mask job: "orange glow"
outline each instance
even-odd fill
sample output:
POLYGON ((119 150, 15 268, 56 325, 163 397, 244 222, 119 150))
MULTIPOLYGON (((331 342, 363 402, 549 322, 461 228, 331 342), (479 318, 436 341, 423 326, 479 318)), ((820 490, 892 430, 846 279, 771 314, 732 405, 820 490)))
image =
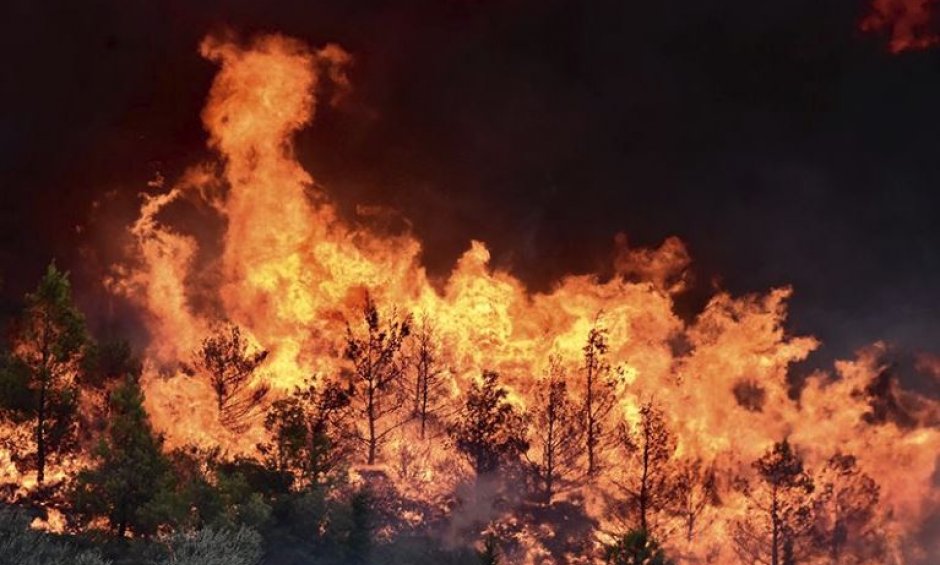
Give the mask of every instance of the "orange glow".
POLYGON ((870 13, 863 19, 860 26, 863 31, 890 35, 889 48, 892 53, 899 53, 904 51, 925 49, 937 44, 940 38, 933 26, 933 18, 934 0, 873 0, 870 13))
MULTIPOLYGON (((409 234, 388 237, 340 219, 331 202, 293 155, 292 135, 313 121, 319 82, 329 81, 341 90, 349 87, 343 71, 353 59, 336 45, 314 50, 292 39, 272 34, 245 45, 210 37, 202 43, 200 53, 220 67, 201 118, 222 166, 197 165, 169 189, 146 198, 131 233, 135 241, 127 262, 115 267, 106 284, 140 307, 151 334, 145 381, 148 411, 170 447, 193 443, 250 454, 264 437, 261 423, 236 436, 219 424, 209 387, 177 371, 212 325, 225 319, 241 326, 250 339, 270 352, 259 376, 276 390, 288 391, 310 376, 337 376, 346 366, 341 354, 346 320, 354 320, 366 290, 384 310, 393 309, 431 320, 447 354, 451 395, 485 369, 497 370, 512 389, 511 400, 524 407, 539 376, 546 373, 551 356, 559 359, 576 395, 584 340, 596 323, 609 331, 610 362, 623 377, 616 417, 634 419, 641 404, 651 398, 662 405, 677 438, 679 456, 714 461, 726 476, 749 473, 749 464, 775 442, 789 436, 812 468, 840 451, 855 453, 863 469, 881 483, 886 517, 890 513, 894 555, 917 551, 912 532, 940 507, 940 493, 932 485, 940 442, 936 403, 918 396, 914 426, 864 417, 871 405, 864 391, 881 373, 881 344, 861 352, 857 359, 840 362, 832 373, 814 373, 799 399, 791 396, 787 371, 819 346, 814 337, 789 335, 785 327, 789 287, 741 297, 718 293, 695 319, 687 323, 675 313, 674 296, 688 285, 689 252, 678 238, 669 238, 657 249, 634 249, 618 236, 611 279, 588 274, 563 277, 550 292, 530 293, 518 278, 491 265, 487 244, 473 240, 442 285, 432 285, 419 259, 422 244, 409 234), (220 248, 206 265, 196 266, 202 243, 186 225, 173 225, 164 214, 171 204, 185 200, 205 202, 225 220, 220 248), (752 391, 752 401, 741 400, 740 390, 752 391)), ((384 453, 389 469, 405 454, 419 471, 397 474, 403 492, 431 498, 454 487, 458 466, 443 449, 418 440, 413 430, 405 426, 384 453)), ((725 484, 715 521, 693 548, 675 547, 688 563, 712 554, 715 563, 737 562, 727 542, 729 527, 745 508, 741 495, 725 484)), ((901 50, 934 40, 915 35, 924 21, 892 25, 892 49, 901 50)), ((601 521, 600 503, 613 485, 602 478, 585 492, 588 507, 601 521)), ((898 2, 880 2, 865 29, 885 29, 886 10, 898 2)), ((528 558, 533 564, 542 550, 533 537, 528 558)))

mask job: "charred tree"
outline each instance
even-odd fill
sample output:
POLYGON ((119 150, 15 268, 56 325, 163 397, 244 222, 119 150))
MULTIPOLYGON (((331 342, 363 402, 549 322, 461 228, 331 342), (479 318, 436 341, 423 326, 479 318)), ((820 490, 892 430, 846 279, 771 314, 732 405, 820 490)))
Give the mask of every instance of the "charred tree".
POLYGON ((365 429, 356 428, 354 436, 367 450, 367 464, 375 465, 380 450, 390 433, 405 423, 406 418, 401 418, 394 422, 387 421, 399 411, 405 365, 402 349, 404 342, 411 332, 411 317, 399 319, 394 316, 384 323, 373 300, 368 295, 362 312, 365 329, 365 333, 357 334, 348 324, 344 357, 353 364, 350 385, 353 411, 365 425, 365 429))
POLYGON ((671 462, 676 446, 676 442, 666 423, 663 412, 651 400, 640 407, 640 420, 634 428, 625 424, 620 427, 620 441, 626 460, 624 464, 626 472, 617 483, 626 496, 628 512, 633 515, 638 529, 651 534, 651 517, 655 514, 668 510, 674 502, 675 492, 673 488, 671 462))
POLYGON ((713 465, 706 465, 700 458, 682 462, 676 471, 673 484, 673 512, 681 521, 686 541, 691 544, 696 534, 708 525, 702 522, 709 507, 716 506, 720 503, 717 486, 717 478, 715 469, 713 465))
POLYGON ((785 440, 776 444, 753 464, 759 479, 756 484, 742 483, 741 488, 748 500, 748 515, 746 519, 736 522, 732 532, 732 539, 736 552, 744 561, 777 565, 792 565, 802 560, 809 545, 813 518, 812 505, 809 499, 814 490, 813 482, 804 469, 802 460, 788 442, 785 440))
POLYGON ((15 329, 13 340, 13 359, 7 368, 20 384, 21 393, 9 408, 23 417, 31 419, 35 425, 35 466, 37 470, 37 481, 41 486, 45 480, 47 460, 51 452, 65 449, 75 435, 75 416, 78 392, 75 382, 88 342, 83 315, 73 306, 68 274, 58 270, 54 263, 49 265, 35 291, 26 295, 24 315, 15 329))
POLYGON ((880 488, 874 480, 858 468, 856 459, 853 455, 836 454, 828 460, 817 476, 818 493, 814 507, 815 517, 814 536, 822 553, 832 565, 884 562, 886 556, 886 542, 878 511, 880 488))
POLYGON ((508 391, 499 384, 499 376, 496 372, 485 371, 481 382, 471 384, 466 394, 464 403, 449 431, 456 448, 469 462, 477 477, 496 472, 500 468, 517 462, 529 446, 526 438, 527 426, 524 418, 513 405, 507 401, 508 391))
MULTIPOLYGON (((248 428, 251 417, 262 409, 264 401, 270 390, 266 384, 255 382, 256 372, 268 355, 267 351, 253 349, 236 324, 229 324, 219 328, 213 334, 205 338, 194 356, 193 363, 196 372, 200 372, 206 375, 215 395, 221 423, 232 431, 240 432, 248 428)), ((187 372, 195 372, 187 367, 187 372)))
POLYGON ((425 440, 429 423, 437 417, 443 403, 445 379, 447 370, 442 361, 443 354, 437 339, 433 325, 425 316, 417 327, 412 340, 413 345, 410 355, 410 363, 413 375, 412 390, 413 415, 418 424, 420 438, 425 440))
POLYGON ((558 487, 571 477, 576 468, 581 445, 579 416, 577 408, 570 398, 562 369, 557 359, 553 359, 550 364, 549 375, 537 385, 533 407, 528 417, 532 424, 532 437, 539 456, 533 463, 536 479, 541 489, 540 496, 546 504, 550 504, 558 487))
POLYGON ((607 359, 609 347, 607 330, 595 324, 591 329, 583 349, 583 390, 582 423, 584 434, 583 438, 587 460, 587 476, 595 476, 600 470, 600 455, 610 444, 611 432, 608 425, 609 416, 616 402, 616 383, 611 366, 607 359))

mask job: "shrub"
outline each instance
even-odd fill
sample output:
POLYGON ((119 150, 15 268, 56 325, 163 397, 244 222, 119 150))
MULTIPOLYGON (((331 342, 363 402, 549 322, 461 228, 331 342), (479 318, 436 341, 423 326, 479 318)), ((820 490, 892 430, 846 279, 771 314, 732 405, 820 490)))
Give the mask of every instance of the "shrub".
POLYGON ((249 528, 243 527, 235 530, 207 528, 191 534, 179 534, 171 540, 171 555, 164 565, 258 565, 261 558, 261 537, 257 532, 249 528))
POLYGON ((30 519, 23 511, 7 508, 0 508, 0 553, 5 563, 14 563, 18 565, 61 565, 66 563, 76 565, 109 565, 97 552, 77 550, 58 540, 49 534, 30 528, 30 519))

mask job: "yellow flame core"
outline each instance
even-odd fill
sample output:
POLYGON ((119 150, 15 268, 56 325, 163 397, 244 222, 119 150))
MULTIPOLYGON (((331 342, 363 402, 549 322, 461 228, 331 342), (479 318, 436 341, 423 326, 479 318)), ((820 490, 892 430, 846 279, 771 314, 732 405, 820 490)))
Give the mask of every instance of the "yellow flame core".
MULTIPOLYGON (((671 237, 658 249, 629 250, 623 238, 610 281, 590 275, 565 276, 551 292, 532 294, 512 275, 492 268, 486 244, 473 241, 444 283, 433 287, 419 261, 421 244, 409 235, 381 236, 343 221, 294 156, 291 136, 312 121, 317 101, 314 94, 322 77, 343 88, 349 55, 334 45, 315 51, 294 40, 272 34, 245 46, 212 38, 204 40, 200 53, 220 66, 202 117, 212 146, 223 158, 221 177, 209 165, 194 168, 168 192, 147 198, 132 231, 135 241, 133 266, 117 268, 108 284, 141 305, 151 330, 150 365, 145 381, 149 412, 171 446, 195 442, 249 453, 264 436, 260 424, 235 437, 218 424, 209 388, 197 380, 157 375, 157 368, 187 360, 212 323, 225 318, 243 327, 252 340, 270 351, 262 375, 275 389, 288 390, 308 376, 339 374, 345 319, 354 319, 365 289, 384 307, 430 318, 448 355, 455 393, 484 369, 499 370, 512 390, 512 399, 524 406, 538 377, 546 373, 550 355, 560 359, 573 389, 577 390, 584 341, 599 315, 609 333, 610 361, 626 378, 618 414, 636 419, 640 402, 653 397, 665 409, 682 455, 720 461, 729 473, 742 472, 775 441, 790 436, 812 466, 839 451, 855 453, 865 471, 882 483, 884 503, 902 532, 911 532, 940 505, 940 496, 932 484, 940 438, 935 423, 904 429, 890 423, 865 423, 866 402, 860 393, 880 370, 875 349, 836 366, 836 375, 816 373, 798 401, 788 395, 787 370, 818 347, 815 338, 789 336, 784 329, 790 288, 740 298, 718 293, 694 322, 684 323, 674 312, 673 294, 684 287, 689 257, 683 242, 671 237), (179 199, 203 199, 218 210, 225 222, 221 251, 206 269, 196 269, 197 238, 158 220, 162 210, 179 199), (760 409, 747 409, 735 398, 734 386, 745 380, 764 394, 760 409)), ((728 489, 715 525, 688 558, 718 552, 720 562, 735 562, 726 542, 729 524, 745 510, 740 495, 728 489)), ((443 454, 415 455, 423 469, 411 478, 425 486, 401 485, 411 493, 450 488, 443 454)), ((391 450, 408 448, 406 428, 391 450)), ((593 489, 613 488, 602 480, 593 489)))

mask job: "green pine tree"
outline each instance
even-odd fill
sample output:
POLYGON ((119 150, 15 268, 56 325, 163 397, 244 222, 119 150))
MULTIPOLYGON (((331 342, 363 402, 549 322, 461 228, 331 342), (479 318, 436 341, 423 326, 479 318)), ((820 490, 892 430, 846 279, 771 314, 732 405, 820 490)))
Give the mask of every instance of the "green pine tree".
POLYGON ((477 477, 495 472, 504 466, 516 463, 528 449, 527 424, 523 415, 508 401, 509 391, 499 384, 499 376, 496 372, 484 371, 482 382, 471 384, 465 396, 464 403, 449 431, 457 451, 463 455, 471 465, 477 477))
POLYGON ((144 396, 136 380, 130 377, 112 393, 110 405, 112 416, 105 436, 94 451, 97 465, 79 473, 73 499, 74 505, 80 516, 87 518, 105 517, 117 535, 122 538, 129 529, 139 535, 151 535, 160 524, 170 522, 173 513, 172 492, 172 476, 168 461, 162 452, 163 438, 154 434, 143 406, 144 396))
POLYGON ((613 544, 607 547, 605 553, 605 562, 609 565, 673 565, 672 561, 667 558, 657 541, 652 538, 643 530, 633 530, 624 535, 613 544))
POLYGON ((83 315, 73 305, 68 274, 58 270, 52 262, 33 293, 26 294, 24 314, 14 333, 12 362, 8 368, 16 374, 22 375, 19 399, 27 398, 27 402, 15 407, 22 416, 35 422, 35 464, 39 485, 45 481, 47 461, 50 453, 64 451, 75 436, 76 427, 77 389, 75 382, 88 341, 83 315))
POLYGON ((315 489, 335 479, 342 469, 349 450, 342 440, 344 433, 348 436, 349 431, 344 424, 342 416, 350 401, 348 393, 343 387, 335 384, 317 386, 309 380, 304 387, 298 387, 291 396, 274 402, 269 409, 265 419, 265 426, 271 437, 270 441, 258 446, 266 465, 274 471, 287 473, 298 490, 315 489))

